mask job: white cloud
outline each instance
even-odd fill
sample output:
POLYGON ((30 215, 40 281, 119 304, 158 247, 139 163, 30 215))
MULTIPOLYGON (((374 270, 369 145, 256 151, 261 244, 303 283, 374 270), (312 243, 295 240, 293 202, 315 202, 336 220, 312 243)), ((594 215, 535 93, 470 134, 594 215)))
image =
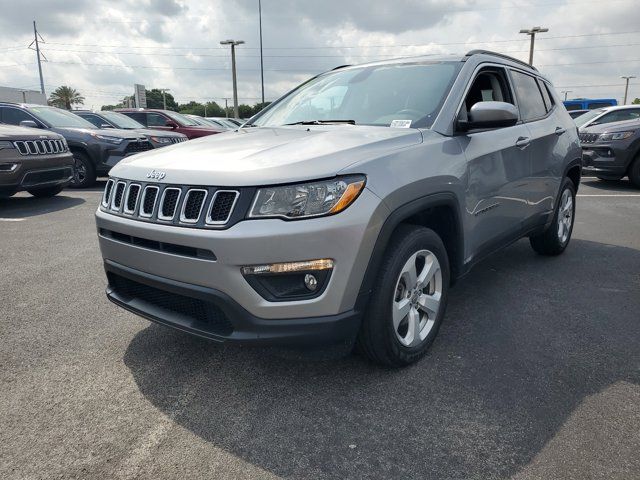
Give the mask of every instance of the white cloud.
MULTIPOLYGON (((621 99, 624 90, 619 75, 634 74, 640 77, 640 59, 637 55, 640 39, 635 15, 629 15, 635 0, 610 0, 605 4, 590 0, 563 0, 555 7, 548 2, 471 0, 326 0, 317 3, 304 0, 263 0, 265 86, 267 99, 274 99, 313 74, 341 65, 397 56, 440 53, 464 53, 473 48, 491 48, 526 60, 528 53, 528 37, 517 33, 520 28, 543 25, 551 30, 538 38, 534 62, 562 89, 572 90, 571 96, 612 96, 621 99), (613 35, 579 37, 575 34, 617 33, 613 35)), ((143 83, 149 88, 170 88, 178 102, 231 97, 230 49, 221 47, 218 41, 228 38, 243 39, 247 44, 238 48, 239 95, 244 103, 255 103, 260 97, 257 0, 222 1, 132 0, 29 0, 19 3, 12 0, 0 0, 0 66, 0 85, 38 88, 38 78, 34 52, 25 49, 32 39, 33 15, 46 42, 42 48, 50 61, 43 66, 47 91, 61 84, 72 85, 85 95, 87 107, 118 102, 125 94, 132 93, 133 83, 143 83)), ((630 96, 640 96, 640 88, 632 84, 630 96)))

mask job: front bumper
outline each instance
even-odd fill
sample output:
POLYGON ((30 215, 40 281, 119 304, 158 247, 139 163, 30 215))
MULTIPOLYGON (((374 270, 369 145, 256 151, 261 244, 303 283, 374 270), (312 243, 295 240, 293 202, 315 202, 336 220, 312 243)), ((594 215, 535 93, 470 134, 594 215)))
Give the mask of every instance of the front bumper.
MULTIPOLYGON (((215 341, 273 345, 283 344, 304 346, 337 344, 351 345, 355 340, 361 321, 361 309, 354 309, 341 314, 329 316, 280 320, 265 319, 254 316, 223 292, 213 289, 170 280, 125 267, 105 260, 105 269, 109 282, 106 293, 109 300, 119 306, 154 322, 215 341)), ((359 307, 367 302, 359 301, 359 307)))
POLYGON ((626 175, 628 161, 627 157, 628 155, 626 151, 615 148, 608 144, 596 145, 583 148, 582 155, 583 168, 586 173, 590 173, 598 176, 607 177, 618 178, 626 175))
POLYGON ((67 185, 71 180, 73 176, 73 160, 71 154, 57 154, 59 155, 36 157, 20 157, 11 159, 5 158, 0 159, 0 163, 16 164, 17 168, 10 172, 0 172, 0 188, 4 191, 16 191, 61 185, 67 185))
MULTIPOLYGON (((365 189, 352 206, 337 215, 298 221, 286 221, 278 219, 244 220, 226 229, 218 230, 180 227, 133 220, 98 210, 96 216, 100 247, 105 264, 121 266, 163 280, 206 290, 214 299, 212 304, 232 305, 230 317, 232 324, 235 318, 252 318, 251 325, 266 328, 257 335, 254 328, 245 328, 248 322, 242 321, 232 329, 237 337, 246 340, 278 335, 282 337, 297 336, 296 329, 308 324, 318 324, 318 330, 309 329, 322 336, 324 329, 333 330, 332 323, 359 316, 357 302, 366 268, 376 239, 389 210, 373 193, 365 189), (325 289, 317 297, 302 300, 270 301, 262 297, 249 283, 240 271, 243 266, 318 259, 329 258, 334 260, 334 266, 325 289), (154 246, 148 241, 162 244, 154 246)), ((140 314, 158 320, 156 315, 139 310, 140 314)), ((120 305, 127 309, 129 305, 120 300, 120 305)), ((111 298, 118 300, 112 291, 111 298)))

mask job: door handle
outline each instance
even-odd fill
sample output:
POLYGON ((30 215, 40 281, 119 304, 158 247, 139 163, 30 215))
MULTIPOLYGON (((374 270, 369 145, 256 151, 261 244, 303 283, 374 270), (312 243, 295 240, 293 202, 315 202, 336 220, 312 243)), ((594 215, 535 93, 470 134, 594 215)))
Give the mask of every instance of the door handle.
POLYGON ((557 127, 555 130, 555 134, 559 136, 565 133, 566 131, 566 129, 561 127, 557 127))
POLYGON ((531 142, 529 137, 519 137, 515 143, 516 147, 522 150, 526 149, 530 144, 531 142))

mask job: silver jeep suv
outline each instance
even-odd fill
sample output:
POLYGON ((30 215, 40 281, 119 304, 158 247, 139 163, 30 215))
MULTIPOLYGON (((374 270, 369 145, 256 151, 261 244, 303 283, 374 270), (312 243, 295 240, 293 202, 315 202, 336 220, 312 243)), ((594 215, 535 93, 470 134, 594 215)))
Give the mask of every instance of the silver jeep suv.
POLYGON ((536 253, 559 255, 570 242, 575 209, 575 195, 581 177, 581 153, 576 128, 548 80, 536 70, 512 58, 485 51, 473 51, 462 57, 421 57, 337 68, 307 81, 265 109, 240 129, 141 154, 118 163, 113 169, 96 216, 100 244, 108 281, 107 296, 116 304, 153 321, 214 340, 305 346, 340 344, 354 346, 375 362, 398 367, 418 360, 434 340, 445 313, 449 287, 484 256, 526 235, 536 253))

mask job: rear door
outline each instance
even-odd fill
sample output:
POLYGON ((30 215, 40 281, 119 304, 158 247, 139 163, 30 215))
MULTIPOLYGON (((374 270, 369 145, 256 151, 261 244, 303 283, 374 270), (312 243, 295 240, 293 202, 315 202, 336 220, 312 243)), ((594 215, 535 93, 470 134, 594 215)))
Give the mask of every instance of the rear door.
POLYGON ((550 93, 550 88, 541 80, 534 76, 516 69, 511 69, 510 73, 516 94, 521 117, 529 131, 531 143, 529 149, 529 156, 531 164, 531 174, 527 183, 529 189, 527 197, 528 210, 525 215, 527 226, 532 226, 545 221, 548 215, 553 209, 556 195, 559 189, 565 163, 564 158, 568 149, 566 131, 571 128, 575 128, 570 118, 560 109, 556 107, 557 102, 550 93))
MULTIPOLYGON (((524 123, 520 122, 514 126, 462 133, 457 136, 467 160, 466 209, 468 226, 471 232, 470 239, 470 247, 473 255, 480 255, 499 246, 506 241, 519 235, 522 229, 522 221, 527 212, 528 182, 530 175, 530 164, 528 156, 529 131, 524 123)), ((474 104, 481 101, 500 101, 515 104, 514 95, 505 68, 500 65, 481 68, 475 75, 462 103, 458 117, 464 119, 474 104)))

